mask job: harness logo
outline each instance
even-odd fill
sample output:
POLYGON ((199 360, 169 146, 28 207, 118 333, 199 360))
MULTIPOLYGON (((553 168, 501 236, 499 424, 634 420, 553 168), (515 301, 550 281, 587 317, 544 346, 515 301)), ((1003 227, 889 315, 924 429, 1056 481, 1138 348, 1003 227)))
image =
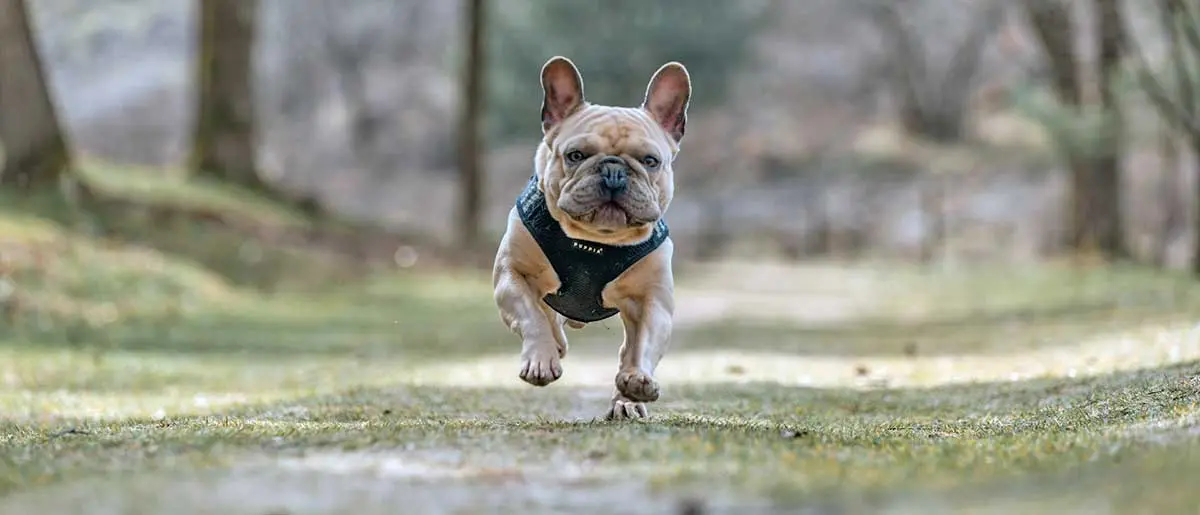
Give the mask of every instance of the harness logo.
POLYGON ((602 255, 604 249, 583 244, 577 241, 573 241, 572 246, 573 248, 581 250, 592 253, 596 255, 602 255))

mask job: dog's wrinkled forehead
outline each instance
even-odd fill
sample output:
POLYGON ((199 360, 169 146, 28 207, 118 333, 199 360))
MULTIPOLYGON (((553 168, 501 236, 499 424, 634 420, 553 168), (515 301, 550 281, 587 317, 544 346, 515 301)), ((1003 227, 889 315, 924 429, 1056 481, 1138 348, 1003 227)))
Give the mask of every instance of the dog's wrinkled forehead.
POLYGON ((568 119, 554 139, 554 146, 561 149, 571 146, 586 146, 592 151, 612 154, 636 152, 652 152, 661 153, 668 157, 673 157, 679 147, 647 112, 638 108, 632 108, 591 105, 568 119))

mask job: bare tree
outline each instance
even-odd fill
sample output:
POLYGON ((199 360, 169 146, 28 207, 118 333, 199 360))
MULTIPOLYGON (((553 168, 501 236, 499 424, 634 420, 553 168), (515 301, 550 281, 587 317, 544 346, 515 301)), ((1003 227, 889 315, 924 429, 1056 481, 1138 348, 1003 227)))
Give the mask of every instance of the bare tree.
MULTIPOLYGON (((1200 103, 1196 97, 1200 92, 1200 79, 1194 66, 1195 61, 1200 55, 1200 7, 1196 3, 1183 0, 1156 0, 1159 17, 1159 27, 1165 38, 1167 51, 1165 69, 1155 70, 1146 54, 1140 50, 1132 52, 1137 63, 1137 76, 1140 85, 1155 107, 1160 117, 1185 138, 1192 151, 1192 167, 1200 173, 1200 103)), ((1200 237, 1193 239, 1192 271, 1200 276, 1200 237)), ((1196 181, 1194 205, 1198 221, 1200 221, 1200 181, 1196 181)))
POLYGON ((991 1, 977 12, 971 20, 964 38, 956 44, 948 62, 941 71, 934 68, 917 30, 905 20, 902 13, 913 9, 912 3, 904 0, 861 0, 859 5, 878 30, 888 50, 888 75, 899 104, 899 115, 902 125, 908 132, 938 141, 958 141, 966 136, 965 129, 970 97, 980 70, 981 56, 986 45, 1002 24, 1006 4, 1001 1, 991 1))
POLYGON ((1098 99, 1101 112, 1105 114, 1103 121, 1098 127, 1100 133, 1094 159, 1090 188, 1085 197, 1087 210, 1081 216, 1086 217, 1086 240, 1093 240, 1096 246, 1109 257, 1124 258, 1128 254, 1123 230, 1124 226, 1121 202, 1121 164, 1125 139, 1123 118, 1120 100, 1113 87, 1120 71, 1125 46, 1122 16, 1117 0, 1095 0, 1093 11, 1095 17, 1098 76, 1098 99))
POLYGON ((326 214, 313 196, 289 195, 263 179, 259 173, 257 158, 259 121, 255 103, 254 87, 256 38, 260 13, 259 0, 199 0, 199 48, 195 70, 197 85, 190 171, 194 176, 205 176, 231 183, 272 199, 294 205, 312 217, 326 214))
POLYGON ((269 190, 258 174, 256 162, 257 135, 253 93, 253 55, 259 5, 257 0, 199 0, 199 48, 196 68, 197 96, 190 168, 193 174, 225 180, 259 191, 269 190))
POLYGON ((1111 86, 1120 65, 1124 44, 1122 17, 1115 0, 1094 0, 1093 8, 1096 18, 1096 39, 1094 43, 1098 57, 1096 74, 1099 78, 1097 100, 1093 106, 1087 100, 1081 75, 1081 66, 1075 46, 1076 34, 1073 29, 1072 2, 1068 0, 1022 0, 1026 17, 1050 65, 1052 77, 1052 89, 1058 103, 1071 118, 1084 119, 1096 106, 1102 114, 1099 122, 1087 127, 1073 125, 1071 130, 1056 134, 1058 150, 1070 173, 1070 246, 1077 251, 1097 251, 1109 258, 1122 258, 1128 256, 1124 239, 1119 181, 1123 139, 1119 101, 1111 86), (1078 140, 1086 140, 1088 144, 1078 144, 1078 140))
POLYGON ((0 98, 0 148, 4 157, 3 168, 0 172, 0 186, 27 189, 56 184, 60 176, 70 167, 71 157, 48 86, 41 59, 34 38, 28 11, 24 0, 0 0, 0 98))
POLYGON ((482 0, 466 0, 466 11, 464 17, 464 29, 466 56, 461 100, 462 104, 458 138, 458 152, 461 183, 460 234, 465 247, 474 248, 479 244, 482 221, 483 172, 481 165, 482 142, 481 144, 483 101, 483 76, 486 65, 483 40, 486 22, 486 2, 482 0))

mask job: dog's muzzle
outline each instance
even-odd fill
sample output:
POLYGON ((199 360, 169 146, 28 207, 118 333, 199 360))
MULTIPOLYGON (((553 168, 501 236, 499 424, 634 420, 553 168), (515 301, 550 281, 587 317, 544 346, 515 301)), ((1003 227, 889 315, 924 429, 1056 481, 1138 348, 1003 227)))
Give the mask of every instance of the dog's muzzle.
POLYGON ((610 198, 614 197, 624 192, 628 186, 628 176, 629 170, 625 163, 618 157, 613 156, 606 157, 597 165, 601 179, 601 186, 610 198))

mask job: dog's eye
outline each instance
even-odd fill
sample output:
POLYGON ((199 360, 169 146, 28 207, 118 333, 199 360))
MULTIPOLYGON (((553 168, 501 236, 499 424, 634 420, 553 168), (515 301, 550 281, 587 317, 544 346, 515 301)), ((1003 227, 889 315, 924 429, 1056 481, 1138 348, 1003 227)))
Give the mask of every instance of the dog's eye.
POLYGON ((644 156, 641 161, 644 166, 651 169, 658 167, 660 163, 659 159, 653 156, 644 156))
POLYGON ((568 162, 573 163, 577 163, 582 161, 586 159, 586 155, 582 152, 578 150, 569 151, 565 156, 568 162))

